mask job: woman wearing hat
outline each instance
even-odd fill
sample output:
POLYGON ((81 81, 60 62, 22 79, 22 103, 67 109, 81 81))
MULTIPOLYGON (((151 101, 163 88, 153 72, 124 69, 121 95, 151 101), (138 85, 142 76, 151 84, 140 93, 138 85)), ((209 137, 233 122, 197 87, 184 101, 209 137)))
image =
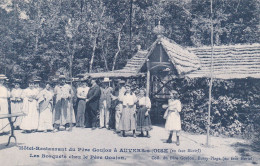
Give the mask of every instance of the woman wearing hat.
POLYGON ((49 82, 48 81, 45 85, 45 87, 38 95, 39 113, 39 122, 38 131, 42 131, 46 132, 49 130, 53 130, 52 119, 53 101, 53 97, 54 95, 52 89, 51 91, 51 86, 49 82))
MULTIPOLYGON (((1 74, 0 77, 0 93, 1 91, 0 96, 0 114, 6 114, 10 113, 8 111, 8 98, 10 97, 10 93, 4 84, 5 84, 5 81, 7 78, 5 75, 1 74)), ((0 133, 6 133, 10 131, 10 127, 9 122, 7 118, 3 119, 0 119, 0 133)))
POLYGON ((37 96, 39 92, 38 91, 34 86, 34 84, 33 80, 30 80, 29 83, 29 87, 23 91, 22 95, 23 101, 23 112, 27 114, 27 116, 23 117, 22 122, 20 126, 20 128, 26 132, 32 132, 36 131, 38 127, 39 113, 37 109, 37 96))
POLYGON ((172 143, 172 136, 174 131, 176 131, 176 141, 177 139, 176 145, 178 146, 180 145, 179 138, 179 133, 181 129, 181 121, 179 112, 181 112, 181 103, 179 99, 178 98, 178 92, 174 90, 173 90, 171 91, 170 92, 170 98, 168 101, 168 107, 164 115, 164 119, 166 119, 166 123, 165 126, 166 130, 170 131, 169 137, 167 141, 167 143, 172 143))
POLYGON ((148 138, 150 138, 149 131, 152 129, 150 116, 149 113, 151 106, 151 102, 148 96, 145 96, 145 89, 141 89, 139 92, 138 106, 137 117, 137 131, 141 131, 141 135, 139 136, 144 136, 143 131, 146 131, 146 134, 148 138))
POLYGON ((53 114, 54 132, 60 131, 59 130, 61 126, 65 128, 65 130, 67 130, 69 131, 72 126, 72 124, 76 122, 75 117, 74 111, 72 105, 74 103, 71 103, 71 98, 74 94, 73 93, 72 87, 68 84, 66 84, 66 78, 64 75, 60 75, 59 78, 60 83, 54 89, 54 94, 56 98, 56 102, 55 107, 53 114))
POLYGON ((126 90, 124 84, 125 86, 125 81, 120 79, 118 81, 118 85, 117 90, 118 88, 118 93, 116 93, 116 96, 112 95, 113 104, 115 104, 114 109, 115 107, 115 118, 114 116, 115 120, 115 131, 114 133, 116 134, 120 132, 119 125, 120 121, 123 108, 122 101, 123 100, 121 100, 124 95, 126 90))
POLYGON ((83 80, 82 79, 81 84, 77 89, 77 95, 78 101, 77 110, 76 123, 76 127, 83 127, 81 128, 85 127, 85 117, 86 107, 86 103, 85 99, 86 100, 89 89, 89 87, 87 85, 87 80, 83 80))
POLYGON ((122 113, 119 124, 119 128, 121 131, 122 136, 125 137, 125 131, 133 131, 133 136, 136 137, 135 131, 136 129, 136 112, 135 105, 137 101, 137 99, 135 95, 131 90, 130 84, 126 84, 125 87, 126 91, 124 95, 120 99, 122 102, 123 108, 122 113))
MULTIPOLYGON (((24 111, 22 110, 23 106, 22 95, 23 90, 20 87, 21 80, 19 79, 15 79, 14 82, 14 87, 11 92, 11 99, 10 97, 11 103, 11 113, 18 113, 24 111)), ((22 117, 17 117, 16 122, 15 120, 14 127, 17 129, 21 128, 20 127, 20 125, 22 121, 22 117)))

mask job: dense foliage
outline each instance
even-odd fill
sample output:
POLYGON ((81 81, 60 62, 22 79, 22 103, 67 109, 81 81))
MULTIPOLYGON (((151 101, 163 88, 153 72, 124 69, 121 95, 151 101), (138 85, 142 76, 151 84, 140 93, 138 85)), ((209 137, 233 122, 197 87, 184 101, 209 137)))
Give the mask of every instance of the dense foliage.
MULTIPOLYGON (((217 136, 221 135, 232 136, 241 136, 247 138, 251 138, 255 136, 259 131, 259 123, 260 112, 259 114, 260 107, 259 103, 260 99, 259 91, 260 83, 255 79, 247 79, 245 80, 214 80, 212 95, 211 120, 211 127, 210 134, 217 136)), ((177 88, 180 92, 180 99, 183 103, 182 118, 183 129, 190 132, 199 133, 206 133, 208 110, 208 79, 193 79, 191 80, 183 79, 176 82, 177 88)))
MULTIPOLYGON (((33 75, 39 75, 46 80, 48 77, 53 76, 58 72, 68 74, 70 66, 70 58, 73 58, 73 69, 72 71, 74 76, 80 73, 107 70, 111 70, 121 68, 136 50, 135 46, 138 44, 144 49, 148 49, 156 37, 152 29, 160 22, 166 28, 165 36, 184 46, 198 46, 210 44, 210 1, 206 0, 133 0, 132 9, 132 16, 130 17, 131 0, 125 0, 39 0, 2 0, 0 3, 0 44, 1 42, 0 53, 1 58, 0 65, 0 73, 6 73, 11 78, 16 75, 21 76, 24 80, 33 75), (132 33, 130 37, 130 29, 132 33)), ((258 0, 213 0, 213 4, 214 39, 216 45, 226 44, 247 43, 252 43, 259 42, 259 14, 260 4, 258 0)))

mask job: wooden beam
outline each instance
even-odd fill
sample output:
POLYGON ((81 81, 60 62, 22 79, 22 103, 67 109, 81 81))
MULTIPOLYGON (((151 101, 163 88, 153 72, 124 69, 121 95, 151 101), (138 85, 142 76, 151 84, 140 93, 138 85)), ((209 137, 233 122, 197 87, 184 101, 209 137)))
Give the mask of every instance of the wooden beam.
POLYGON ((162 62, 162 45, 161 44, 159 45, 160 49, 160 62, 162 62))
POLYGON ((150 62, 151 66, 156 65, 171 65, 171 62, 150 62))
POLYGON ((148 58, 146 63, 147 65, 147 76, 146 89, 146 96, 149 97, 149 95, 150 91, 149 93, 150 87, 150 63, 148 58))

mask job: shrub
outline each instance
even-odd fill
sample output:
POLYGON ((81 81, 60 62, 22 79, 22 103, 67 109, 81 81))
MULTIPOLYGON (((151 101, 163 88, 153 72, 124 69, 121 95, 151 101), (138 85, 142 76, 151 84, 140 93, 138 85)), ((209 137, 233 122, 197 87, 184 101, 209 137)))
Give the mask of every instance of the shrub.
MULTIPOLYGON (((255 136, 255 131, 257 119, 255 113, 259 116, 259 112, 256 111, 259 106, 260 97, 257 95, 259 92, 259 84, 257 80, 251 79, 245 79, 241 80, 214 80, 213 84, 212 93, 211 122, 210 134, 217 136, 219 135, 234 136, 238 136, 247 138, 251 138, 255 136)), ((209 81, 206 79, 180 79, 175 82, 175 87, 179 90, 180 94, 180 99, 183 105, 181 116, 182 118, 182 128, 186 131, 196 133, 206 133, 207 122, 208 112, 208 97, 209 81)))

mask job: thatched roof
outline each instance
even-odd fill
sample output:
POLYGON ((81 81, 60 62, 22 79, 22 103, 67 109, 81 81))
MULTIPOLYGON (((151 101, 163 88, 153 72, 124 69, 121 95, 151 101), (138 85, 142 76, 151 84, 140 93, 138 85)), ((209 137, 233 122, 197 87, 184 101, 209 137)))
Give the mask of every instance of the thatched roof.
MULTIPOLYGON (((95 78, 96 77, 129 77, 133 76, 144 75, 144 73, 140 73, 141 69, 146 62, 147 58, 152 54, 157 44, 161 44, 166 53, 171 61, 177 72, 181 76, 187 76, 191 78, 195 78, 210 77, 211 53, 211 47, 185 48, 182 47, 173 41, 165 37, 161 36, 152 44, 148 51, 142 50, 138 51, 131 59, 129 59, 126 65, 123 69, 108 72, 98 73, 85 73, 95 78)), ((253 44, 251 45, 241 45, 219 46, 214 46, 213 65, 213 78, 228 79, 245 78, 249 77, 256 78, 260 78, 260 44, 253 44)))
POLYGON ((144 50, 140 50, 130 59, 129 59, 126 65, 123 69, 106 72, 96 73, 87 73, 84 75, 89 76, 90 76, 94 78, 109 77, 129 77, 142 75, 144 74, 139 72, 140 64, 141 62, 142 64, 144 60, 145 62, 145 58, 148 52, 144 50))
POLYGON ((161 36, 155 41, 149 49, 149 51, 143 50, 138 51, 131 59, 129 59, 126 65, 123 69, 108 72, 98 73, 89 73, 85 74, 95 78, 102 77, 126 77, 137 76, 141 74, 140 71, 147 59, 151 55, 155 48, 158 43, 160 43, 164 49, 166 53, 176 69, 179 75, 182 75, 196 70, 200 67, 200 63, 199 59, 195 54, 184 48, 179 45, 173 41, 165 37, 161 36))
POLYGON ((183 47, 182 47, 172 40, 169 39, 163 36, 161 36, 153 43, 149 52, 146 58, 147 58, 151 55, 153 51, 156 46, 156 44, 160 43, 164 49, 172 63, 176 69, 179 75, 183 75, 188 73, 199 69, 200 67, 200 61, 198 57, 192 52, 191 52, 187 49, 183 47))
MULTIPOLYGON (((255 78, 260 78, 260 44, 254 44, 250 45, 241 45, 219 46, 214 46, 213 65, 213 78, 227 79, 244 78, 250 77, 255 78)), ((203 77, 210 77, 211 53, 211 47, 200 47, 198 48, 189 48, 189 50, 196 54, 200 58, 201 64, 201 70, 194 71, 187 76, 192 78, 203 77)))

